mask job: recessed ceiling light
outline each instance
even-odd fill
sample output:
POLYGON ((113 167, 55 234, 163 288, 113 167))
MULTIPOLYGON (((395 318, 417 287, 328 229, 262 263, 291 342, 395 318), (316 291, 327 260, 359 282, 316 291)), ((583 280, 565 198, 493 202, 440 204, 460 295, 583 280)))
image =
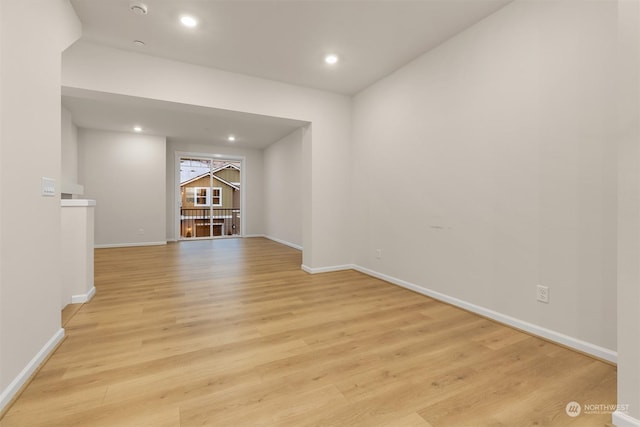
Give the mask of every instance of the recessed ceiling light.
POLYGON ((136 132, 142 132, 142 130, 143 130, 141 126, 136 126, 132 129, 136 132))
POLYGON ((130 5, 130 10, 134 13, 138 15, 146 15, 148 12, 147 6, 141 3, 134 3, 130 5))
POLYGON ((185 26, 191 28, 196 27, 198 22, 197 21, 194 17, 186 15, 185 15, 180 18, 181 23, 185 26))
POLYGON ((229 135, 227 139, 230 142, 235 142, 236 138, 234 135, 229 135))
POLYGON ((144 42, 140 40, 135 40, 134 39, 133 44, 138 47, 143 47, 145 46, 145 42, 144 42))
POLYGON ((324 59, 326 64, 332 65, 336 64, 339 60, 338 56, 334 54, 329 54, 324 59))

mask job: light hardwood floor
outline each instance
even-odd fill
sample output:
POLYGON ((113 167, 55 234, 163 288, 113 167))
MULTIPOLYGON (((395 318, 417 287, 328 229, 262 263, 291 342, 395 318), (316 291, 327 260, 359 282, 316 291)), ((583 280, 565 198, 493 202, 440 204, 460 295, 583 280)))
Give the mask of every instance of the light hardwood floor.
POLYGON ((610 414, 584 414, 572 419, 564 411, 568 402, 611 404, 616 402, 616 368, 607 364, 354 271, 309 275, 300 270, 301 252, 261 238, 173 243, 166 246, 96 250, 96 297, 80 308, 66 324, 67 337, 0 422, 0 427, 75 426, 91 427, 264 426, 603 426, 610 422, 610 414))

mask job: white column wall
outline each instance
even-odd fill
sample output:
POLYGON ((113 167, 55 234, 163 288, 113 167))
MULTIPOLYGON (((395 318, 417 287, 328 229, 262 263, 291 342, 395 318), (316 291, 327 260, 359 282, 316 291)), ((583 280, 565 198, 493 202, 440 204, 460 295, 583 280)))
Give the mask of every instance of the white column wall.
POLYGON ((73 188, 79 184, 78 179, 78 128, 73 122, 71 113, 66 108, 62 107, 62 141, 61 164, 61 181, 62 189, 73 188))
POLYGON ((60 326, 60 295, 61 291, 60 238, 61 128, 60 82, 61 78, 61 52, 80 36, 81 26, 69 2, 65 0, 2 0, 0 18, 0 179, 0 286, 0 410, 6 405, 64 334, 60 326), (56 184, 56 197, 41 196, 41 177, 53 178, 56 184))
MULTIPOLYGON (((300 128, 264 150, 264 181, 265 203, 264 216, 266 236, 272 239, 289 245, 293 247, 301 247, 302 243, 303 192, 302 181, 302 144, 304 129, 300 128)), ((336 191, 343 191, 347 188, 342 188, 336 191)))
POLYGON ((614 423, 620 427, 640 426, 640 173, 640 2, 623 0, 618 3, 618 117, 619 133, 617 141, 618 145, 618 280, 617 288, 618 356, 618 404, 630 406, 627 414, 624 407, 614 414, 614 423))
POLYGON ((95 291, 94 286, 94 232, 95 228, 94 219, 95 201, 83 199, 61 200, 61 235, 62 239, 61 252, 62 275, 61 310, 68 304, 87 302, 92 296, 95 291))

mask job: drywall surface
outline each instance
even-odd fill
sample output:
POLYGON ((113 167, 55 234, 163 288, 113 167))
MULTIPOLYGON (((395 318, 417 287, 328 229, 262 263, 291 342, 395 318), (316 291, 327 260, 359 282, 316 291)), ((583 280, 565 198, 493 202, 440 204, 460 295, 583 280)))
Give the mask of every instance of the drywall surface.
POLYGON ((0 410, 11 399, 48 352, 52 350, 52 343, 63 337, 60 322, 60 232, 61 126, 60 84, 61 76, 61 52, 80 36, 81 25, 68 1, 35 0, 31 1, 3 0, 0 6, 0 233, 0 296, 0 410), (56 188, 55 196, 42 196, 42 177, 53 178, 56 188))
POLYGON ((78 133, 79 145, 79 178, 84 185, 86 197, 97 201, 95 212, 95 243, 97 247, 137 245, 166 243, 166 138, 148 135, 118 132, 112 132, 80 128, 78 133))
POLYGON ((71 114, 66 108, 62 107, 62 115, 61 120, 62 132, 61 171, 61 183, 63 187, 66 185, 78 185, 78 131, 77 126, 73 123, 71 114))
POLYGON ((616 348, 616 180, 615 113, 615 80, 616 2, 514 2, 355 96, 353 111, 353 216, 355 263, 366 268, 568 336, 614 352, 616 348), (536 285, 549 286, 550 303, 536 302, 536 285))
MULTIPOLYGON (((640 425, 640 250, 640 2, 623 1, 618 3, 618 89, 618 119, 619 129, 618 150, 618 282, 617 315, 618 327, 618 404, 629 405, 628 414, 636 420, 635 425, 640 425)), ((634 425, 625 424, 617 418, 615 413, 613 422, 619 426, 634 425)))
MULTIPOLYGON (((302 246, 302 219, 303 215, 302 196, 303 191, 302 182, 302 144, 304 129, 298 129, 286 137, 268 147, 264 151, 264 179, 265 207, 264 211, 265 221, 265 234, 269 237, 297 246, 302 246)), ((326 173, 330 174, 334 173, 329 168, 326 173)), ((344 187, 335 191, 345 191, 344 187)))

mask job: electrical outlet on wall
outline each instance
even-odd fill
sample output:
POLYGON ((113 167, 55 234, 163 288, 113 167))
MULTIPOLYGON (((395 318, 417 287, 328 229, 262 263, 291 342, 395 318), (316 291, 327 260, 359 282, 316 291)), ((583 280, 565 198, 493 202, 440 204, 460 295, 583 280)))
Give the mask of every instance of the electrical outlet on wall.
POLYGON ((549 288, 546 286, 541 285, 537 285, 537 301, 545 303, 549 303, 549 288))
POLYGON ((382 249, 376 249, 376 259, 381 259, 382 255, 382 249))

